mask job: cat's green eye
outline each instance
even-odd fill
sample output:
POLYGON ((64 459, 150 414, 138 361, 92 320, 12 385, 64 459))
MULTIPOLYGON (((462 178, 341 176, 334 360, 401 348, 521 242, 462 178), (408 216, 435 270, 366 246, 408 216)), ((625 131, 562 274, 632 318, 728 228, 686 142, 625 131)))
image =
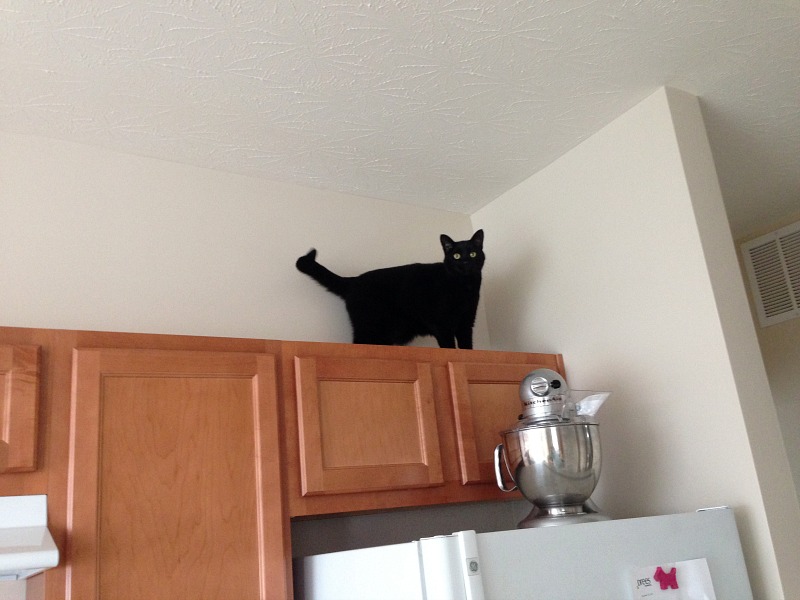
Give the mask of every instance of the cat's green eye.
POLYGON ((459 260, 461 258, 461 254, 459 253, 454 253, 453 256, 454 259, 459 260))
POLYGON ((473 258, 475 258, 477 255, 477 253, 473 251, 473 252, 470 253, 470 257, 473 258))

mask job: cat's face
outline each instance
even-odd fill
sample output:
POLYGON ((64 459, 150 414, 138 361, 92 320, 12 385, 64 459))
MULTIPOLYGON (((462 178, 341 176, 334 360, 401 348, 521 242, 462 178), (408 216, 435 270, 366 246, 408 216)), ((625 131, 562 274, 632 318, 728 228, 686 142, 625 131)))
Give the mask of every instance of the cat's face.
POLYGON ((479 230, 468 240, 456 242, 446 235, 441 235, 440 238, 445 255, 444 260, 445 265, 454 273, 465 275, 476 274, 480 273, 485 260, 485 256, 483 250, 483 230, 479 230))

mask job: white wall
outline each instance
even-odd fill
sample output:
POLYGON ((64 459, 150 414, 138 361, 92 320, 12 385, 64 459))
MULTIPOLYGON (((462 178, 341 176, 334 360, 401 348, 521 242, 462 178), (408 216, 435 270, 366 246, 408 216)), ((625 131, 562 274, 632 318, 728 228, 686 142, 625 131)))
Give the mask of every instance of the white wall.
MULTIPOLYGON (((0 319, 1 325, 346 342, 353 339, 343 302, 294 269, 295 259, 315 245, 320 262, 343 275, 353 275, 369 269, 413 262, 441 261, 440 233, 462 240, 472 235, 469 217, 277 183, 35 137, 0 134, 0 319)), ((488 335, 481 309, 475 334, 476 347, 488 347, 488 335)))
POLYGON ((788 468, 741 281, 697 102, 687 95, 662 89, 563 157, 473 215, 473 223, 497 237, 484 289, 492 347, 563 352, 571 387, 614 390, 601 415, 605 467, 595 499, 612 516, 634 516, 681 511, 722 504, 735 507, 753 587, 757 598, 782 598, 780 576, 788 598, 800 597, 800 581, 787 562, 798 556, 800 541, 788 539, 768 513, 768 508, 784 519, 783 528, 797 532, 800 520, 796 497, 787 497, 788 468), (766 390, 741 389, 732 367, 734 361, 766 386, 766 390), (757 471, 769 458, 774 461, 764 482, 757 471), (717 293, 731 294, 733 305, 718 306, 717 293), (748 438, 748 427, 767 437, 765 441, 748 438), (731 354, 726 336, 744 346, 731 354), (761 457, 754 457, 752 442, 763 444, 761 457), (744 315, 746 325, 729 324, 744 315), (703 167, 692 171, 695 160, 703 167))
MULTIPOLYGON (((747 289, 760 346, 775 403, 784 441, 791 466, 796 491, 800 496, 800 375, 800 319, 792 319, 765 327, 760 327, 753 299, 752 290, 748 281, 747 289)), ((756 228, 752 234, 737 241, 741 270, 747 282, 741 248, 741 244, 773 231, 800 221, 800 213, 791 213, 779 221, 756 228)))
POLYGON ((772 394, 752 319, 747 318, 750 309, 736 252, 728 225, 708 140, 706 136, 698 100, 687 94, 671 91, 668 95, 671 112, 704 254, 716 303, 731 368, 758 477, 759 488, 786 597, 798 597, 800 590, 800 574, 795 566, 800 547, 796 534, 800 529, 800 508, 792 483, 791 473, 772 394))
POLYGON ((776 406, 788 455, 790 460, 796 491, 800 496, 800 319, 793 319, 759 330, 759 340, 776 406))

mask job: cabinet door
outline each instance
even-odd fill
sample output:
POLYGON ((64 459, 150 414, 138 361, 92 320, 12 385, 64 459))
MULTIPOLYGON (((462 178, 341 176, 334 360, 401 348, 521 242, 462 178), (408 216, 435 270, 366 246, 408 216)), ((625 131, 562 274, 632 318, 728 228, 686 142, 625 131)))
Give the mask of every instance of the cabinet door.
POLYGON ((493 454, 495 448, 502 440, 500 433, 509 429, 518 421, 521 411, 519 386, 523 378, 534 369, 543 367, 553 369, 563 373, 563 367, 560 362, 560 355, 552 355, 552 361, 545 364, 448 363, 462 483, 489 483, 495 481, 493 454))
POLYGON ((431 368, 428 363, 398 360, 376 360, 357 358, 295 357, 295 368, 302 495, 308 495, 408 488, 436 485, 443 482, 434 400, 431 368))
POLYGON ((74 599, 257 599, 290 597, 290 558, 288 525, 281 494, 275 364, 273 356, 247 353, 131 350, 76 350, 74 355, 70 453, 67 578, 67 597, 74 599))
POLYGON ((40 351, 39 346, 19 345, 0 345, 0 473, 30 471, 36 470, 39 392, 39 373, 40 351))

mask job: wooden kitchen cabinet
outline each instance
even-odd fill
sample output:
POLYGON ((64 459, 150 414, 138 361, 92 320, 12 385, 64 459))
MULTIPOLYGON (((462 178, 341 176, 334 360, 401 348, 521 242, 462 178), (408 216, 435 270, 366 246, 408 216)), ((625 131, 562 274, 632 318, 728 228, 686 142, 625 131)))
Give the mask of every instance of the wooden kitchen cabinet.
POLYGON ((561 355, 526 355, 534 361, 529 363, 449 362, 448 369, 457 440, 461 480, 463 484, 492 483, 496 481, 493 458, 495 446, 501 441, 499 433, 512 428, 518 420, 521 412, 519 389, 522 379, 535 368, 547 368, 564 373, 561 355))
POLYGON ((561 355, 411 347, 391 347, 283 342, 281 354, 284 408, 284 441, 288 467, 286 477, 290 515, 296 517, 486 500, 507 499, 516 495, 506 495, 496 487, 492 454, 502 431, 516 423, 520 412, 519 383, 532 369, 544 367, 564 373, 561 355))
MULTIPOLYGON (((490 460, 500 432, 514 423, 519 413, 518 384, 529 371, 542 366, 564 373, 561 355, 413 347, 388 347, 250 339, 0 327, 0 348, 13 347, 12 355, 0 355, 0 371, 6 382, 3 400, 24 381, 25 398, 38 400, 38 417, 32 412, 12 422, 26 426, 10 435, 34 452, 34 470, 0 473, 0 488, 4 495, 48 494, 48 525, 62 555, 59 566, 41 575, 46 599, 219 598, 291 600, 290 519, 520 497, 500 492, 494 481, 490 460), (16 384, 8 388, 10 368, 16 384)), ((6 437, 8 407, 0 417, 6 437)))
POLYGON ((36 345, 0 345, 0 473, 32 471, 36 469, 38 441, 40 347, 36 345))
POLYGON ((307 495, 431 486, 443 483, 432 379, 432 369, 430 363, 398 360, 354 359, 321 357, 294 357, 302 495, 307 495))
POLYGON ((68 493, 67 598, 77 599, 244 599, 291 599, 289 522, 282 496, 278 406, 275 357, 257 353, 119 349, 78 349, 74 354, 68 493))

